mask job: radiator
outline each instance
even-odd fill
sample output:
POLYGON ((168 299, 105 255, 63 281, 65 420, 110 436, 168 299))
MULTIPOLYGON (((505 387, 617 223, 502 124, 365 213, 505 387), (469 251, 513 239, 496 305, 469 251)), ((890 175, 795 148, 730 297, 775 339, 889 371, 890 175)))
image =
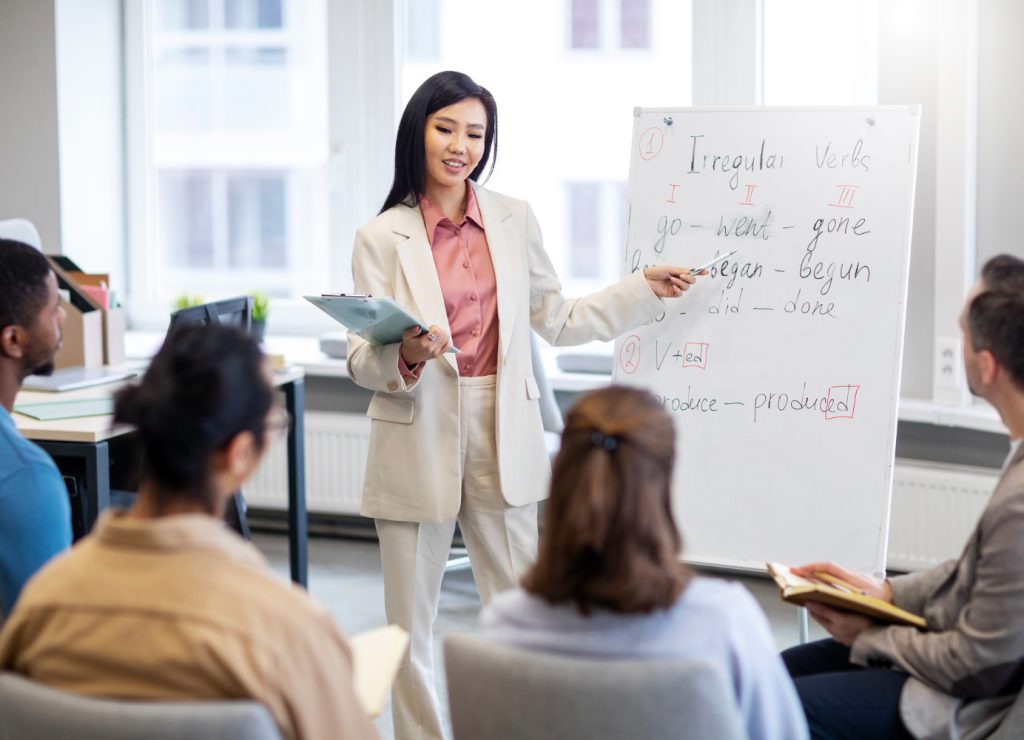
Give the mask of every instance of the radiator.
MULTIPOLYGON (((338 514, 358 514, 368 449, 370 420, 364 414, 352 414, 306 411, 305 416, 305 459, 307 508, 311 512, 338 514)), ((244 492, 248 505, 252 507, 285 510, 287 506, 287 464, 286 445, 280 440, 269 450, 259 468, 245 487, 244 492)))
POLYGON ((894 476, 887 565, 887 569, 910 571, 928 568, 945 560, 959 556, 993 490, 998 477, 998 471, 980 468, 934 464, 897 459, 894 476))

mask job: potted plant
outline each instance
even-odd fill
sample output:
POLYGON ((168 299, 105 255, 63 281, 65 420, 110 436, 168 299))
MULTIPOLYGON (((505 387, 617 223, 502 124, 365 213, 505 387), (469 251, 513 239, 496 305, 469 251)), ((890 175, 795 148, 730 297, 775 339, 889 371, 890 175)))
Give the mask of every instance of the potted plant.
POLYGON ((172 302, 172 310, 177 311, 194 306, 201 305, 205 302, 203 296, 197 294, 193 295, 185 294, 181 294, 172 302))
POLYGON ((252 324, 251 334, 261 345, 265 339, 266 323, 269 311, 270 299, 267 294, 260 292, 256 292, 252 293, 253 301, 252 324))

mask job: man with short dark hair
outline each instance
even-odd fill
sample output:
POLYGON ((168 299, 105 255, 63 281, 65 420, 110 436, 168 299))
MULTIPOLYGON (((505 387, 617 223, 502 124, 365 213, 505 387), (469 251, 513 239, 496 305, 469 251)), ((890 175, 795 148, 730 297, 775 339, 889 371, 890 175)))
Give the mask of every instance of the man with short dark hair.
POLYGON ((69 547, 71 540, 70 512, 66 488, 53 460, 37 446, 20 435, 11 416, 15 398, 26 375, 52 373, 54 357, 60 345, 65 312, 60 305, 56 279, 45 257, 34 248, 17 241, 0 239, 0 620, 9 613, 24 583, 53 555, 69 547))
POLYGON ((988 737, 1002 722, 1024 684, 1024 445, 1024 260, 1004 254, 989 260, 966 300, 960 321, 964 342, 964 366, 971 391, 994 405, 1010 435, 1010 450, 997 485, 960 557, 928 570, 883 580, 864 577, 829 563, 815 563, 794 570, 805 577, 824 570, 853 584, 865 592, 925 617, 927 630, 906 626, 882 626, 865 617, 812 603, 808 611, 835 638, 788 649, 783 655, 807 715, 812 737, 888 737, 945 738, 988 737))

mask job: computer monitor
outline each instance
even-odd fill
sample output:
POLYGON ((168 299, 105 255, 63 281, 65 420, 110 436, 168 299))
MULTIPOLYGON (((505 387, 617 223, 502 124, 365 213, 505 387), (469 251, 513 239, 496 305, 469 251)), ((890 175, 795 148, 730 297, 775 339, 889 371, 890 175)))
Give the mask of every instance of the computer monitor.
POLYGON ((184 326, 195 325, 219 324, 238 327, 247 334, 251 334, 252 326, 253 297, 249 296, 243 296, 199 305, 181 309, 171 314, 168 335, 184 326))

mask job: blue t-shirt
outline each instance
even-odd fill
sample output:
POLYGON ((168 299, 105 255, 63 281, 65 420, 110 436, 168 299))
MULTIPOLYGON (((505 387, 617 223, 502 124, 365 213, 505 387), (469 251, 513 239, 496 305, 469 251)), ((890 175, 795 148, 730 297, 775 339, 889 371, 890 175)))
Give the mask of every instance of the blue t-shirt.
POLYGON ((66 487, 54 462, 41 448, 21 436, 7 410, 0 405, 0 620, 10 612, 25 582, 53 556, 71 545, 70 509, 66 487))

